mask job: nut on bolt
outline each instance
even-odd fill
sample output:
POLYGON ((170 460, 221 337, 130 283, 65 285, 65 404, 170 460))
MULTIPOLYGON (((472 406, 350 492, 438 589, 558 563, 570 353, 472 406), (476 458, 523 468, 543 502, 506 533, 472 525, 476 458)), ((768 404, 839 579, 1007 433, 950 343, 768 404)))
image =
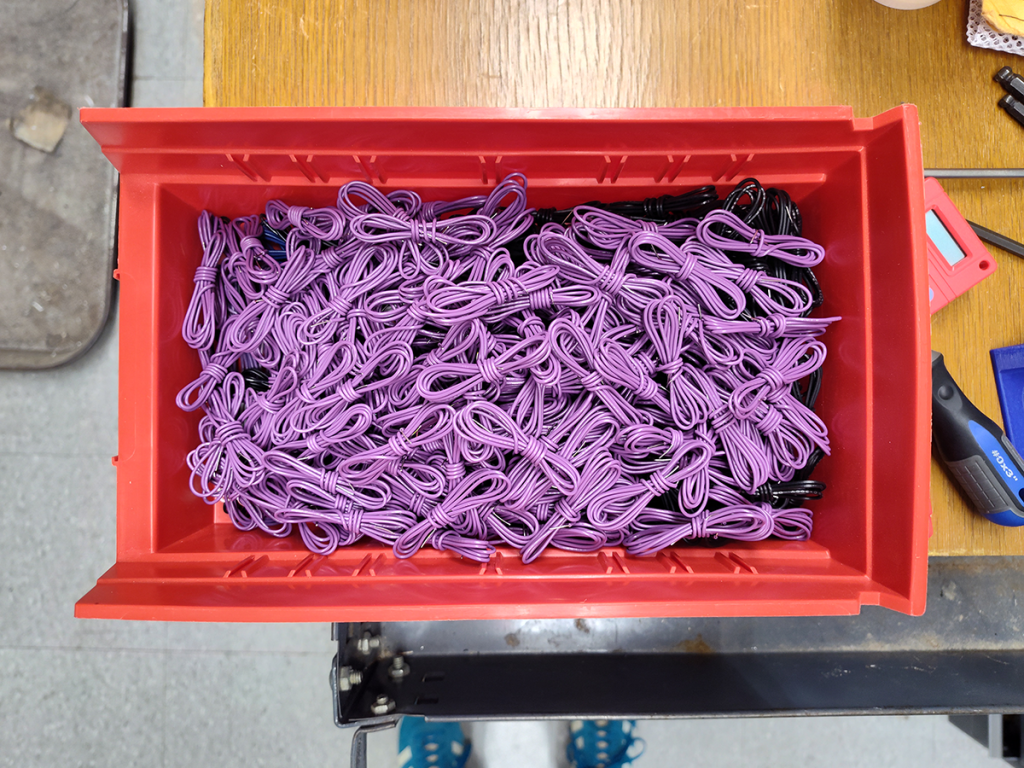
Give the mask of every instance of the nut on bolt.
POLYGON ((340 691, 349 691, 362 682, 362 672, 351 667, 347 666, 342 666, 338 672, 338 687, 340 691))
POLYGON ((409 666, 405 661, 404 657, 400 656, 395 656, 389 669, 388 673, 392 680, 400 680, 406 677, 410 672, 409 666))
POLYGON ((376 699, 370 709, 372 714, 378 716, 389 714, 391 712, 395 709, 395 702, 386 695, 381 693, 376 699))
POLYGON ((370 632, 365 632, 362 637, 357 640, 356 648, 359 653, 365 656, 369 656, 372 650, 378 649, 380 645, 380 638, 371 634, 370 632))

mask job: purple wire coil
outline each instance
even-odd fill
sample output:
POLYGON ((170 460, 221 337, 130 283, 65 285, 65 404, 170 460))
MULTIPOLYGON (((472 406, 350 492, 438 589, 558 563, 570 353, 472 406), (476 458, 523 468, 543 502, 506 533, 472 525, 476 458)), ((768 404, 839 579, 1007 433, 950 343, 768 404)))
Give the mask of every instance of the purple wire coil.
POLYGON ((183 340, 199 354, 202 372, 177 395, 183 411, 202 409, 198 445, 187 457, 193 493, 209 503, 223 501, 234 526, 282 537, 297 531, 308 549, 324 555, 367 538, 386 544, 405 559, 426 545, 484 563, 501 546, 515 547, 529 563, 550 547, 581 553, 619 545, 645 556, 682 541, 719 537, 748 541, 809 538, 813 515, 807 507, 773 508, 757 491, 767 483, 789 482, 829 443, 826 425, 799 397, 798 385, 821 368, 827 353, 821 337, 836 318, 807 318, 813 298, 805 284, 749 267, 752 260, 777 259, 794 268, 814 267, 825 257, 824 248, 802 237, 765 234, 726 210, 666 223, 633 220, 590 206, 577 207, 565 226, 545 224, 536 233, 523 175, 513 173, 488 194, 426 203, 411 190, 384 193, 361 181, 342 186, 336 207, 311 208, 270 201, 262 215, 227 221, 203 211, 199 219, 200 260, 182 330, 183 340))

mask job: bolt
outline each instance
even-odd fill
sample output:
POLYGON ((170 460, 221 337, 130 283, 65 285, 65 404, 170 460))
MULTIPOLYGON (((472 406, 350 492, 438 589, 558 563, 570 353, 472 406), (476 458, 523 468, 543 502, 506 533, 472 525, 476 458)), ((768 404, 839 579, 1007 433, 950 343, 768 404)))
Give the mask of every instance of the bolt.
POLYGON ((393 658, 391 667, 388 673, 392 680, 401 680, 409 674, 410 670, 409 666, 401 655, 393 658))
POLYGON ((358 652, 362 655, 366 656, 370 655, 371 651, 380 647, 380 638, 373 635, 367 630, 357 642, 356 647, 358 652))
POLYGON ((395 702, 386 695, 381 693, 376 699, 374 703, 371 707, 371 713, 378 716, 385 715, 393 711, 395 707, 395 702))
POLYGON ((338 687, 340 691, 348 691, 358 685, 362 682, 362 672, 347 666, 339 668, 338 677, 338 687))

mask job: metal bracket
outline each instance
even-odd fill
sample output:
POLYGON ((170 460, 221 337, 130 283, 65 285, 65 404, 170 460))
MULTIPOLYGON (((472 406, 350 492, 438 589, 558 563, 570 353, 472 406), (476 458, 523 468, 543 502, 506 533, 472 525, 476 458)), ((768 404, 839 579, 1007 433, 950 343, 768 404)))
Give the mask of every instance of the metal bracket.
POLYGON ((1004 760, 1011 765, 1024 766, 1024 714, 990 714, 988 715, 966 715, 949 717, 950 722, 982 745, 988 747, 989 757, 1004 760))
POLYGON ((381 722, 365 723, 357 727, 353 734, 350 756, 350 768, 367 768, 366 734, 389 729, 395 727, 399 718, 390 718, 381 722))
POLYGON ((396 711, 396 698, 393 691, 411 674, 411 666, 403 656, 392 651, 381 635, 379 625, 354 623, 346 625, 332 624, 332 638, 338 642, 338 651, 332 663, 330 682, 334 700, 334 719, 337 726, 346 727, 356 722, 369 722, 382 718, 386 719, 396 711))

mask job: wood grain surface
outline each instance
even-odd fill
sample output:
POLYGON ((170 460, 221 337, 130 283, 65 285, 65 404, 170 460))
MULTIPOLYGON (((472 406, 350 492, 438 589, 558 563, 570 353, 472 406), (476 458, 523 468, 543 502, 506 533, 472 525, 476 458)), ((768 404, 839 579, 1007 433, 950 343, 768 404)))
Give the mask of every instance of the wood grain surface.
MULTIPOLYGON (((1004 64, 1024 69, 1022 58, 969 47, 965 40, 967 0, 945 0, 919 11, 896 11, 867 0, 627 0, 419 1, 207 0, 204 103, 208 106, 319 105, 640 107, 798 105, 851 105, 858 116, 872 115, 905 101, 919 106, 925 167, 1024 167, 1024 130, 995 106, 1002 92, 991 76, 1004 64)), ((998 272, 939 313, 932 322, 933 347, 945 353, 948 368, 979 407, 1000 421, 988 350, 1024 341, 1024 317, 1017 307, 1024 288, 1024 261, 993 248, 998 272)), ((1024 554, 1024 529, 1000 528, 974 516, 942 470, 932 462, 933 527, 931 554, 1024 554)), ((1024 180, 943 182, 950 196, 967 218, 1024 241, 1024 180)))

